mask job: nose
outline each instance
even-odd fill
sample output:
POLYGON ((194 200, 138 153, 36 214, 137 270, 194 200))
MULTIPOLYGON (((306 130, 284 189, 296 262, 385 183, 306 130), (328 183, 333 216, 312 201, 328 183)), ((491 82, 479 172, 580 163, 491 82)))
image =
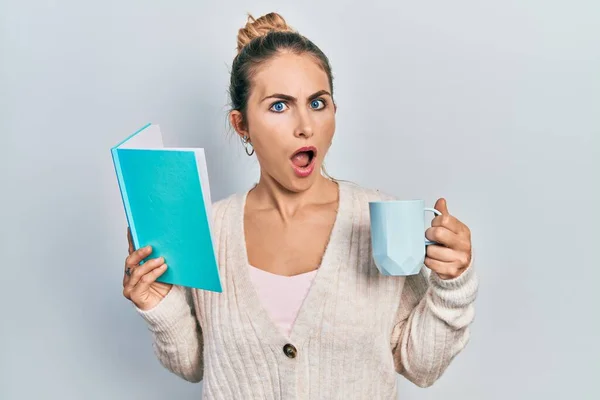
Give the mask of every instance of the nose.
POLYGON ((298 138, 305 138, 307 139, 312 137, 314 133, 313 131, 312 122, 309 114, 307 110, 300 110, 298 114, 297 122, 296 127, 294 132, 294 136, 298 138))

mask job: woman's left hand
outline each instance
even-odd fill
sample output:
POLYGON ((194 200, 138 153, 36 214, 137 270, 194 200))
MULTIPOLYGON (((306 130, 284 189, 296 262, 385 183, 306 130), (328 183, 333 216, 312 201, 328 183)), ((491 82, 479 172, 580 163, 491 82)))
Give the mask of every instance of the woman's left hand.
POLYGON ((425 234, 426 238, 440 244, 438 245, 428 245, 426 250, 425 265, 433 271, 437 273, 440 278, 445 280, 455 278, 461 275, 469 266, 471 262, 471 233, 469 228, 463 223, 449 213, 447 207, 445 199, 441 198, 437 200, 434 208, 442 213, 434 218, 431 223, 431 227, 427 229, 425 234))

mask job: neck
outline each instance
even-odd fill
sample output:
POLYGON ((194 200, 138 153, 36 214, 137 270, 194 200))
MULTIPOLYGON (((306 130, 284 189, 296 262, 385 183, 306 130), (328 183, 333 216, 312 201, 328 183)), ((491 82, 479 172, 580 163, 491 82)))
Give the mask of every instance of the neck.
POLYGON ((283 186, 273 178, 261 173, 260 179, 257 185, 251 191, 253 199, 253 208, 264 210, 276 210, 284 220, 292 217, 305 206, 309 206, 329 203, 337 201, 337 184, 324 176, 319 175, 309 187, 303 190, 297 191, 291 190, 283 186))

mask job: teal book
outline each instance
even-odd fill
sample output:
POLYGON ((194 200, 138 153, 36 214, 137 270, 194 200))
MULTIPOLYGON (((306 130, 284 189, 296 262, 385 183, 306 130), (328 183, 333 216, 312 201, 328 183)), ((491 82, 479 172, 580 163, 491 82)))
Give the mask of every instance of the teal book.
POLYGON ((130 228, 135 249, 150 245, 153 250, 148 259, 163 256, 169 268, 156 281, 188 287, 218 292, 223 292, 215 253, 212 227, 210 190, 204 148, 164 148, 160 126, 149 123, 131 135, 111 149, 112 157, 128 224, 130 228))

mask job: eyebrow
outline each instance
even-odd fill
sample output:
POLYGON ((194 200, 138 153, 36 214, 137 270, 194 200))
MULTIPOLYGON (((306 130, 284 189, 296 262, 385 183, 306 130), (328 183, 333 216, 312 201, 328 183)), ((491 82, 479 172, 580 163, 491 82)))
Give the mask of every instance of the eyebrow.
MULTIPOLYGON (((262 102, 266 100, 271 98, 280 99, 292 102, 296 102, 297 100, 295 97, 288 95, 280 93, 275 93, 265 97, 260 101, 262 102)), ((311 101, 316 98, 323 95, 329 95, 331 98, 331 94, 326 90, 321 90, 311 95, 310 95, 308 100, 311 101)))

